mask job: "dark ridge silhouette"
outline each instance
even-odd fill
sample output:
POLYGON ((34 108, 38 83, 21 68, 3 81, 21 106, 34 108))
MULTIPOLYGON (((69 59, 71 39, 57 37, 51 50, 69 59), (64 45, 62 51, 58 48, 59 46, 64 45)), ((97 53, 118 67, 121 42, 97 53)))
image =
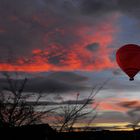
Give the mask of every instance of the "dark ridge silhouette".
POLYGON ((48 124, 39 124, 37 125, 27 125, 19 127, 6 127, 0 128, 0 140, 48 140, 52 139, 52 140, 56 138, 56 131, 51 128, 48 124))
POLYGON ((96 131, 92 132, 93 131, 87 132, 75 132, 63 133, 59 134, 60 139, 63 140, 139 140, 140 138, 140 131, 115 131, 104 130, 100 131, 96 131))
POLYGON ((58 132, 53 129, 47 124, 39 124, 37 125, 29 125, 18 127, 12 127, 10 128, 6 127, 0 128, 0 140, 105 140, 103 139, 112 140, 139 140, 140 138, 140 129, 133 131, 111 131, 107 130, 97 131, 89 131, 71 132, 58 132))

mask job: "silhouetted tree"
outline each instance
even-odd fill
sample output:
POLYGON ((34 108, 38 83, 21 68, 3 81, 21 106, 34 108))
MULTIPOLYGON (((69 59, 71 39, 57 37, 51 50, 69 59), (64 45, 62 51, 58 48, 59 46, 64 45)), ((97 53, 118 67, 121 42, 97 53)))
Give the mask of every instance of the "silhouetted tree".
POLYGON ((53 109, 49 109, 44 111, 44 109, 42 110, 36 110, 36 107, 39 103, 42 96, 43 95, 39 93, 27 94, 24 93, 24 89, 27 83, 28 79, 26 78, 25 78, 22 80, 17 79, 13 79, 9 73, 8 72, 4 72, 3 74, 6 80, 6 82, 7 86, 2 88, 0 92, 0 127, 13 127, 25 125, 28 125, 40 122, 43 117, 44 117, 52 111, 53 111, 53 109), (32 103, 28 102, 29 97, 30 98, 32 97, 34 98, 34 102, 32 103), (34 97, 32 96, 35 95, 34 97))
POLYGON ((99 104, 97 104, 91 108, 89 108, 89 105, 93 104, 95 101, 95 97, 98 92, 102 89, 107 82, 108 80, 101 84, 99 88, 93 88, 92 91, 89 96, 80 103, 79 96, 80 95, 79 93, 77 94, 75 102, 73 101, 75 103, 67 103, 66 105, 60 106, 60 108, 56 113, 56 121, 55 125, 57 128, 59 132, 66 131, 72 131, 73 129, 74 124, 75 124, 80 120, 84 119, 85 118, 89 118, 89 116, 92 112, 93 113, 91 118, 87 123, 86 127, 85 128, 89 126, 96 117, 97 115, 96 109, 98 105, 99 104), (93 112, 94 110, 94 114, 93 112))

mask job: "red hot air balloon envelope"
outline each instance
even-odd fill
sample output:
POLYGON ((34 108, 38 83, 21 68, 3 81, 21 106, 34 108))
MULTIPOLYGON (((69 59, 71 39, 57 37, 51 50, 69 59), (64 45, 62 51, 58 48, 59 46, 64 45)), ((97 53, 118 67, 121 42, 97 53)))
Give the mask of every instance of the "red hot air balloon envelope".
POLYGON ((118 49, 118 51, 116 53, 116 60, 121 69, 131 78, 129 79, 130 81, 134 80, 134 76, 140 71, 140 46, 133 44, 129 44, 125 45, 118 49))

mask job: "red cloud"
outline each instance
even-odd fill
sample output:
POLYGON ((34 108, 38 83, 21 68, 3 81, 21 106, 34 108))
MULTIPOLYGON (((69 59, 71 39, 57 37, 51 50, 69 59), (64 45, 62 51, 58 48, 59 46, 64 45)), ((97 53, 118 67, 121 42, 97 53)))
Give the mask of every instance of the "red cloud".
MULTIPOLYGON (((44 43, 47 47, 43 49, 37 48, 33 50, 32 51, 30 56, 26 57, 22 57, 18 59, 15 63, 16 64, 2 63, 0 65, 0 70, 7 70, 11 71, 15 70, 22 71, 34 71, 65 70, 89 70, 87 71, 94 70, 100 70, 108 68, 111 68, 115 66, 113 61, 111 60, 110 55, 112 53, 112 49, 108 47, 112 44, 114 38, 113 37, 117 30, 118 29, 114 28, 114 23, 110 22, 109 24, 108 22, 97 26, 96 28, 91 26, 80 25, 69 29, 63 30, 65 29, 57 29, 53 32, 49 32, 48 34, 44 36, 44 43), (66 46, 59 42, 54 40, 54 42, 49 43, 49 36, 53 38, 56 32, 59 32, 59 35, 62 35, 60 39, 64 39, 62 37, 68 36, 69 40, 67 39, 68 42, 70 40, 69 36, 73 36, 68 34, 73 34, 75 40, 70 42, 69 46, 66 46), (87 45, 91 44, 93 43, 97 43, 100 45, 99 46, 95 51, 91 51, 87 49, 87 45)), ((35 20, 37 19, 36 17, 35 20)))
POLYGON ((123 101, 118 104, 119 105, 122 107, 128 108, 131 109, 140 109, 140 101, 138 100, 126 100, 128 101, 123 101))
POLYGON ((130 100, 126 98, 109 98, 107 99, 106 99, 102 101, 99 102, 98 110, 107 111, 114 111, 123 112, 127 112, 129 109, 123 106, 120 106, 119 103, 122 102, 127 102, 130 100))
POLYGON ((124 112, 128 110, 123 107, 121 107, 115 104, 107 102, 102 102, 99 107, 99 110, 108 111, 113 111, 124 112))

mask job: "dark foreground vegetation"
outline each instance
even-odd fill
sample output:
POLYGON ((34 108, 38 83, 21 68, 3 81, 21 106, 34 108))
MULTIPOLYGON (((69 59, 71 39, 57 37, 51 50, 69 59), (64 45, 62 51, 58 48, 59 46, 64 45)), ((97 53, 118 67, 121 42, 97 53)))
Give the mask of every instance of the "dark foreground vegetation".
POLYGON ((140 138, 140 130, 130 131, 110 131, 106 130, 98 131, 73 132, 59 132, 59 133, 52 129, 49 125, 45 124, 43 125, 35 125, 18 127, 10 128, 0 128, 0 140, 105 140, 103 139, 112 140, 126 140, 124 139, 131 140, 139 140, 140 138))

